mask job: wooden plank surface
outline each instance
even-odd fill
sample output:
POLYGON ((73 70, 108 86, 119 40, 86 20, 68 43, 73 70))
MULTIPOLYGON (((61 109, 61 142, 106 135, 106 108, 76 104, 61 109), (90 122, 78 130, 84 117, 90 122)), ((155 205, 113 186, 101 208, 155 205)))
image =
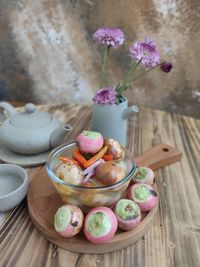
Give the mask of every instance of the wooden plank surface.
MULTIPOLYGON (((114 266, 119 267, 134 267, 132 266, 156 267, 175 266, 200 267, 200 198, 200 121, 191 118, 149 109, 141 109, 140 113, 130 119, 129 124, 129 129, 128 146, 132 153, 137 156, 149 149, 153 145, 162 142, 177 148, 183 152, 183 157, 181 161, 156 172, 156 177, 160 193, 160 204, 158 213, 155 221, 145 236, 134 245, 122 250, 111 253, 99 255, 78 254, 65 251, 51 244, 40 235, 33 225, 29 216, 25 199, 18 207, 5 214, 0 214, 0 266, 16 266, 43 267, 47 266, 72 267, 110 267, 114 266)), ((79 132, 90 127, 91 119, 91 108, 77 105, 63 105, 61 106, 40 106, 40 110, 47 110, 55 114, 61 121, 70 123, 74 128, 72 132, 68 134, 67 140, 71 142, 79 132)), ((30 180, 40 167, 36 168, 29 168, 28 171, 30 180)))

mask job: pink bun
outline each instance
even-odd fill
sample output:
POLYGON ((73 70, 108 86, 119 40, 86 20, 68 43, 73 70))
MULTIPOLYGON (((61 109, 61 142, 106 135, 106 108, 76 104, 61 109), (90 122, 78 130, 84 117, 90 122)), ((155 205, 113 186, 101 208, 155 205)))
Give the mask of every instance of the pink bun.
POLYGON ((129 231, 134 229, 134 227, 135 229, 137 225, 140 224, 141 220, 141 215, 134 220, 130 221, 129 222, 129 223, 124 222, 124 220, 122 220, 117 214, 116 216, 118 221, 118 225, 120 229, 124 230, 128 230, 129 231))
POLYGON ((62 236, 65 237, 71 237, 75 235, 74 232, 74 228, 73 227, 69 225, 66 229, 58 233, 62 236))
POLYGON ((152 209, 156 206, 158 200, 157 197, 152 197, 151 200, 146 203, 142 203, 139 205, 141 209, 142 212, 150 211, 152 209))
POLYGON ((140 207, 141 211, 144 212, 149 211, 155 207, 158 201, 158 198, 156 190, 151 185, 145 184, 139 184, 137 183, 133 185, 128 189, 128 199, 134 200, 140 207), (144 186, 150 190, 151 194, 149 198, 143 201, 139 200, 135 197, 134 190, 139 186, 144 186))
POLYGON ((57 233, 60 235, 64 237, 70 237, 74 236, 80 232, 83 224, 84 217, 82 212, 78 206, 67 204, 62 206, 56 211, 56 213, 54 217, 54 227, 57 233), (65 222, 66 221, 62 227, 60 224, 61 223, 62 226, 63 221, 65 222))
POLYGON ((142 183, 152 185, 154 182, 155 175, 152 169, 151 169, 147 167, 138 167, 131 181, 130 185, 137 183, 142 183), (141 179, 136 179, 138 178, 134 176, 137 175, 138 172, 140 172, 140 169, 146 170, 147 174, 140 180, 141 179))
POLYGON ((79 149, 82 153, 90 153, 94 154, 98 152, 103 146, 104 141, 103 137, 100 133, 91 131, 84 131, 80 134, 79 134, 76 140, 77 145, 79 149))
POLYGON ((84 223, 84 227, 83 230, 86 237, 90 242, 98 244, 107 242, 112 239, 117 229, 118 224, 117 221, 116 217, 113 211, 110 209, 106 207, 98 207, 93 209, 86 215, 84 223), (111 228, 109 232, 102 236, 95 236, 90 232, 87 230, 86 225, 87 222, 91 215, 98 212, 101 212, 107 215, 109 219, 111 224, 111 228))
POLYGON ((114 208, 114 212, 116 216, 118 223, 118 227, 123 230, 132 230, 140 223, 142 218, 141 215, 141 211, 139 205, 132 200, 122 199, 121 199, 115 204, 114 208), (123 218, 121 213, 121 217, 118 213, 117 208, 118 203, 122 202, 126 202, 127 200, 127 204, 124 206, 125 211, 126 210, 131 203, 132 205, 133 209, 138 212, 138 216, 134 218, 133 216, 131 219, 130 213, 131 215, 131 210, 128 214, 127 211, 124 212, 126 213, 122 215, 124 216, 123 218), (128 202, 132 202, 130 203, 128 202))

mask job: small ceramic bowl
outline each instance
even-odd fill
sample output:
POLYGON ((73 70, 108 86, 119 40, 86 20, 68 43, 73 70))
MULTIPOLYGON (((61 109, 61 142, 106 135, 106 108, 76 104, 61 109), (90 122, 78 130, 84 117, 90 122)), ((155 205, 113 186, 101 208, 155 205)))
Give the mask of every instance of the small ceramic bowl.
POLYGON ((13 208, 21 202, 26 195, 27 194, 28 186, 28 177, 26 171, 21 167, 16 165, 10 164, 0 164, 0 212, 3 212, 13 208))
POLYGON ((136 167, 135 163, 132 156, 126 148, 125 159, 121 163, 127 168, 126 175, 122 180, 113 185, 108 186, 88 187, 80 186, 67 183, 62 180, 56 176, 56 169, 60 162, 60 156, 71 157, 73 149, 77 149, 75 141, 72 143, 64 144, 56 148, 49 154, 48 159, 46 164, 46 168, 48 175, 56 189, 62 198, 63 202, 70 204, 79 206, 83 212, 87 212, 92 208, 100 206, 105 206, 110 207, 114 205, 123 195, 129 184, 131 180, 136 167))

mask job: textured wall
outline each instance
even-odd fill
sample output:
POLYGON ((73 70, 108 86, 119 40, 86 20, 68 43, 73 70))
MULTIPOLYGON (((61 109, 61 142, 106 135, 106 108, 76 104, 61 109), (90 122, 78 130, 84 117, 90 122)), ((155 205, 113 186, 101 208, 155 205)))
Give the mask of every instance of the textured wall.
POLYGON ((99 66, 101 51, 92 41, 91 35, 100 26, 118 26, 125 32, 127 38, 125 47, 113 52, 110 59, 107 82, 111 85, 116 84, 127 71, 130 60, 128 54, 128 49, 130 42, 143 39, 146 35, 156 39, 161 55, 173 63, 174 67, 172 72, 166 75, 158 70, 139 80, 135 83, 127 94, 130 100, 137 104, 181 113, 194 116, 200 117, 200 77, 199 73, 200 51, 200 7, 199 0, 117 0, 94 1, 90 0, 42 0, 38 1, 28 0, 0 0, 0 99, 14 99, 24 101, 33 101, 37 103, 61 103, 75 101, 88 102, 98 87, 99 66))

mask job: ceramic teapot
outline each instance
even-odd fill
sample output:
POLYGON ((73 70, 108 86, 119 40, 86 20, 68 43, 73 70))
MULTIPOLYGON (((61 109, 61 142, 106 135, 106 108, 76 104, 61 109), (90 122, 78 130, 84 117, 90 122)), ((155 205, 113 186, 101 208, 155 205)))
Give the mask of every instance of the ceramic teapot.
POLYGON ((64 140, 66 133, 73 128, 67 124, 63 125, 54 117, 48 113, 37 111, 35 105, 31 103, 26 104, 24 111, 20 112, 16 112, 15 108, 7 102, 0 102, 0 109, 2 109, 4 113, 7 113, 8 117, 2 123, 0 127, 0 141, 7 149, 17 153, 31 155, 41 153, 49 150, 61 144, 64 140))

